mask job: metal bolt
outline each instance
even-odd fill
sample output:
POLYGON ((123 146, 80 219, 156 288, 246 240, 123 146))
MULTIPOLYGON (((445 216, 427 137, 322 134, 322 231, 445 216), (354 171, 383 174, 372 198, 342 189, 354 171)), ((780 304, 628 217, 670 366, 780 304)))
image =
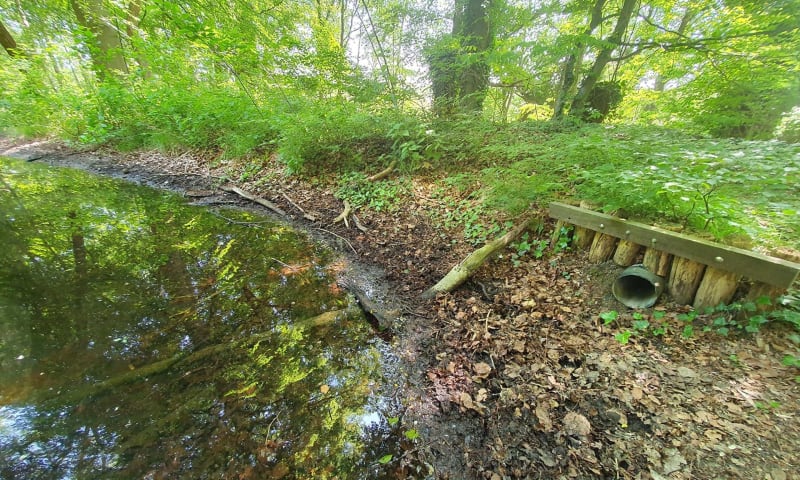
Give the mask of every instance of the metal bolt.
POLYGON ((626 230, 625 233, 626 236, 630 236, 631 232, 630 230, 626 230))
POLYGON ((652 244, 656 244, 657 243, 657 239, 655 238, 654 237, 651 241, 652 244))
POLYGON ((602 229, 606 228, 605 227, 605 226, 602 222, 600 225, 599 223, 599 228, 602 229))
POLYGON ((714 258, 717 263, 722 263, 724 261, 723 257, 719 256, 718 256, 714 258))

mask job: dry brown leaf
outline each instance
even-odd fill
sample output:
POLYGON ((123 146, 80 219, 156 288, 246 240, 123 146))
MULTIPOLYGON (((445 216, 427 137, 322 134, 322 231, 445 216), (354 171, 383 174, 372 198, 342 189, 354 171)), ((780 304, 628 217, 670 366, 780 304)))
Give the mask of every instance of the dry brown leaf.
POLYGON ((492 370, 491 366, 484 362, 480 362, 473 365, 473 369, 475 372, 478 378, 486 378, 490 374, 492 370))
POLYGON ((579 437, 587 437, 591 432, 591 423, 582 415, 575 412, 568 412, 563 419, 563 430, 567 435, 579 437))

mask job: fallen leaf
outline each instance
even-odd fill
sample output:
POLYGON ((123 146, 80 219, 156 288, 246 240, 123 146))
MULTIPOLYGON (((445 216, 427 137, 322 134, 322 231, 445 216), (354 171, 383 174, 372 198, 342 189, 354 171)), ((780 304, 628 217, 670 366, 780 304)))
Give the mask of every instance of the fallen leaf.
POLYGON ((324 384, 320 386, 320 390, 322 394, 326 394, 329 392, 330 388, 327 384, 324 384))
POLYGON ((477 375, 478 378, 486 378, 490 374, 492 370, 491 366, 484 362, 481 362, 473 365, 473 369, 477 375))
POLYGON ((568 412, 563 419, 563 427, 564 431, 567 435, 579 437, 585 437, 589 435, 591 431, 591 423, 582 415, 575 412, 568 412))

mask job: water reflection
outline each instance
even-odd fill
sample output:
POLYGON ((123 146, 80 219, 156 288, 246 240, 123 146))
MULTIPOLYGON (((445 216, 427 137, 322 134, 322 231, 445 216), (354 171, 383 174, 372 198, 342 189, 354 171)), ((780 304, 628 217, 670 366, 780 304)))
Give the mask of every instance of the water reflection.
POLYGON ((307 320, 324 312, 348 308, 348 298, 336 285, 333 275, 336 266, 323 250, 281 225, 266 223, 246 212, 226 211, 221 216, 185 206, 177 196, 75 172, 0 159, 0 360, 0 478, 364 478, 380 476, 378 459, 392 451, 383 413, 395 407, 391 399, 379 394, 384 358, 363 319, 343 316, 334 324, 310 325, 307 320))

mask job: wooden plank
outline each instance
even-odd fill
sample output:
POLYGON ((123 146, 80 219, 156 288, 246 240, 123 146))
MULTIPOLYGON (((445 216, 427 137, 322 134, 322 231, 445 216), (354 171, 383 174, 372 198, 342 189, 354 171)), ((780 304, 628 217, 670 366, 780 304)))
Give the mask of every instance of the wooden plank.
POLYGON ((800 265, 786 260, 770 257, 738 248, 715 243, 636 222, 630 221, 556 202, 550 204, 550 216, 589 229, 649 247, 653 247, 676 256, 686 258, 722 270, 743 275, 754 280, 785 288, 791 286, 800 271, 800 265))

